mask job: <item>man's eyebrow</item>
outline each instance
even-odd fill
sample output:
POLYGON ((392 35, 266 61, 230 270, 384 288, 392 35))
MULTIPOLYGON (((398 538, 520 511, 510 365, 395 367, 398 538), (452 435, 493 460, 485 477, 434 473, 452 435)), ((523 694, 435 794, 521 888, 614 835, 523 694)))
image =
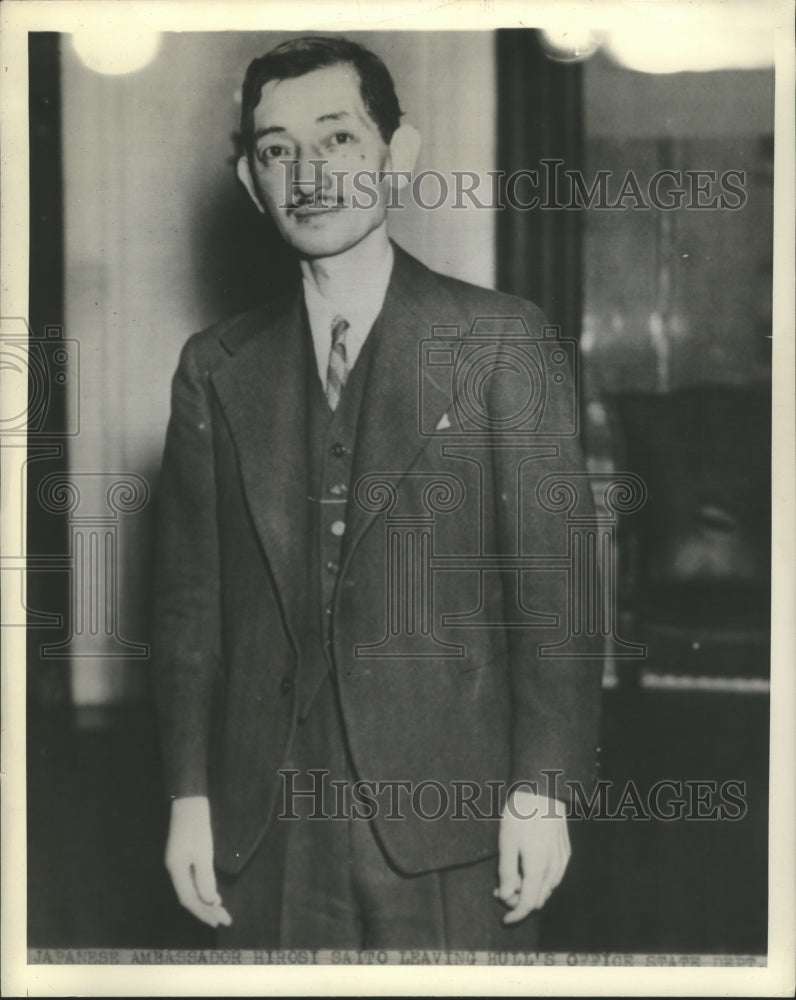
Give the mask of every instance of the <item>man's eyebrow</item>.
MULTIPOLYGON (((288 131, 285 127, 276 125, 270 126, 262 126, 256 129, 254 133, 254 140, 256 141, 271 134, 284 134, 288 131)), ((323 123, 329 121, 337 121, 352 117, 351 112, 344 110, 326 113, 315 119, 316 123, 323 123)))
POLYGON ((270 134, 277 133, 285 133, 286 129, 281 126, 270 126, 266 127, 261 127, 255 130, 254 137, 255 141, 270 134))
POLYGON ((351 117, 350 112, 343 110, 327 113, 316 118, 316 122, 319 123, 327 121, 333 121, 340 120, 344 118, 351 117))

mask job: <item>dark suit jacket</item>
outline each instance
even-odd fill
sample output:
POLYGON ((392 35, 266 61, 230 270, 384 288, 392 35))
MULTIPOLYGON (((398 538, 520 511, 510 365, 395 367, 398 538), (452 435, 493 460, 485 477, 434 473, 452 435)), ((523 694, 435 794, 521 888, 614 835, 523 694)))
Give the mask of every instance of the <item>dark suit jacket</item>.
MULTIPOLYGON (((212 327, 187 341, 176 372, 161 482, 154 652, 167 788, 170 796, 210 795, 216 865, 229 873, 242 868, 269 824, 283 787, 278 772, 296 724, 295 688, 301 674, 306 578, 305 368, 300 362, 304 309, 299 288, 267 306, 212 327)), ((333 613, 333 646, 343 715, 359 778, 424 782, 539 780, 545 767, 587 784, 593 776, 601 666, 593 660, 538 658, 538 644, 562 639, 566 629, 567 574, 550 570, 523 573, 520 600, 526 607, 558 616, 558 624, 527 629, 495 626, 516 614, 516 574, 462 570, 435 573, 434 626, 439 639, 463 647, 464 655, 429 659, 356 656, 354 648, 381 640, 385 631, 385 519, 349 500, 343 556, 333 613), (466 626, 441 624, 444 615, 473 612, 466 626)), ((546 455, 522 463, 518 517, 517 448, 483 447, 457 458, 443 452, 441 437, 420 434, 419 407, 432 428, 453 409, 450 369, 422 365, 420 345, 436 323, 469 331, 476 317, 522 317, 535 338, 544 319, 535 305, 436 274, 398 248, 361 412, 352 484, 370 473, 390 473, 402 511, 418 513, 431 475, 446 473, 459 477, 464 498, 457 510, 436 515, 436 554, 512 553, 554 555, 568 551, 564 516, 544 512, 534 497, 540 476, 582 468, 576 438, 534 438, 546 455)), ((496 853, 497 823, 451 817, 451 811, 436 822, 408 814, 405 821, 376 819, 383 844, 397 867, 411 873, 459 864, 496 853)), ((505 415, 522 409, 521 386, 507 366, 497 365, 485 388, 486 405, 505 415)), ((544 407, 547 429, 564 420, 567 402, 551 382, 544 407)))

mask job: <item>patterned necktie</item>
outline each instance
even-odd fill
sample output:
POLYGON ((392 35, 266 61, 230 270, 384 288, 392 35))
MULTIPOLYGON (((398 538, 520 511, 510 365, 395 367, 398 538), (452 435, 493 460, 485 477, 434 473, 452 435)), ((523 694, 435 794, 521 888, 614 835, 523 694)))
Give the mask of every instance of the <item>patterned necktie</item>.
POLYGON ((332 321, 332 342, 327 371, 326 390, 326 396, 330 407, 334 412, 339 402, 340 396, 348 375, 348 369, 345 342, 345 335, 349 327, 348 321, 338 314, 332 321))

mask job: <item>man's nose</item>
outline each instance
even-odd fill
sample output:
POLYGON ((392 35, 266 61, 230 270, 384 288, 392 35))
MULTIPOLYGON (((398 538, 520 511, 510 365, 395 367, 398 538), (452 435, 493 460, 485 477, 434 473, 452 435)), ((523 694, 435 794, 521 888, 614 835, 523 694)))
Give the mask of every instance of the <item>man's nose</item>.
POLYGON ((296 159, 293 165, 293 192, 305 198, 316 196, 322 192, 324 185, 324 160, 313 157, 296 159))

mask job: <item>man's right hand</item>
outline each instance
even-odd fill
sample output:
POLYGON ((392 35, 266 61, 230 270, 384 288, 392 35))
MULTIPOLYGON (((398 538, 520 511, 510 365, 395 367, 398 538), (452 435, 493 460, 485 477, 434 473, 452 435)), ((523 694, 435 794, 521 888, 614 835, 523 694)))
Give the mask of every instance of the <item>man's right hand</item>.
POLYGON ((170 825, 165 855, 165 863, 180 903, 200 920, 213 927, 231 925, 232 921, 229 914, 224 908, 217 890, 213 864, 213 846, 208 799, 202 795, 175 799, 172 803, 170 825))

